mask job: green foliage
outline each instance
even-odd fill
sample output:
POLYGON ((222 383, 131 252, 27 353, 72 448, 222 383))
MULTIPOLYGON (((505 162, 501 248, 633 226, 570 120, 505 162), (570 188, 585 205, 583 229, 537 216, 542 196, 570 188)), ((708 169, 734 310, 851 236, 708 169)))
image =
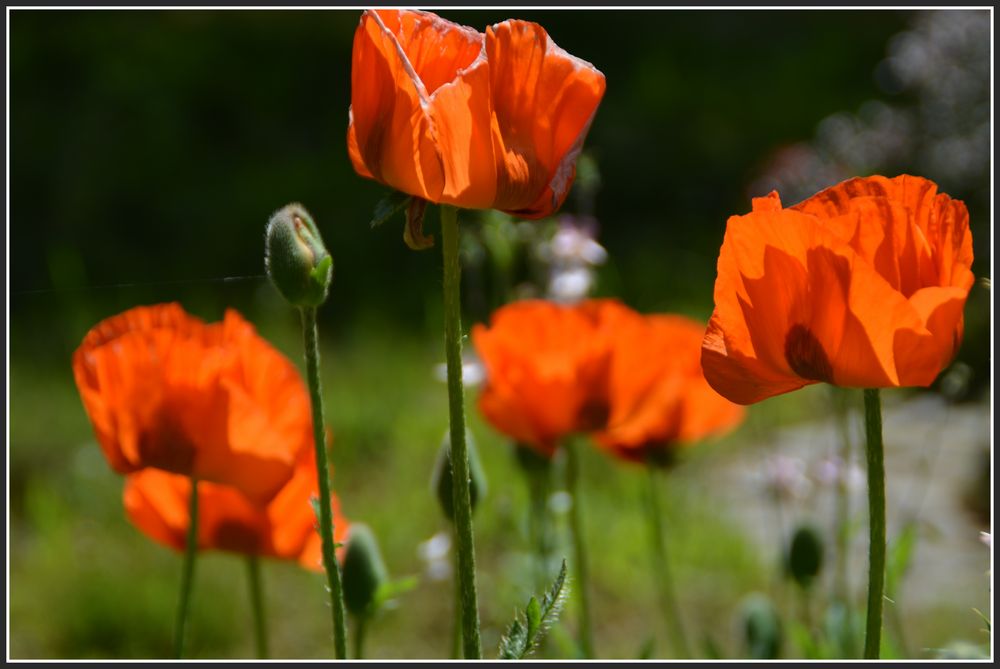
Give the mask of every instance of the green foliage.
POLYGON ((746 650, 751 659, 774 659, 780 657, 783 633, 781 621, 777 611, 771 600, 761 593, 753 593, 744 600, 742 607, 742 620, 746 650))
POLYGON ((516 660, 523 659, 534 651, 548 627, 557 620, 568 595, 568 586, 566 582, 566 562, 564 559, 559 574, 548 591, 544 595, 540 604, 534 596, 530 599, 524 611, 524 616, 517 615, 500 641, 499 652, 499 659, 516 660))
POLYGON ((908 522, 887 548, 885 591, 885 596, 890 599, 894 599, 898 595, 901 582, 909 568, 918 537, 918 528, 916 522, 908 522))

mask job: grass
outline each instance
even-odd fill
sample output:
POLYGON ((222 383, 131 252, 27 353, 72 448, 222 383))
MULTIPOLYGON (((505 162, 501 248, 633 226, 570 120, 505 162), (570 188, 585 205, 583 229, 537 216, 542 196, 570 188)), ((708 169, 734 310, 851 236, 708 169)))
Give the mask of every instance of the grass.
MULTIPOLYGON (((15 658, 168 658, 182 558, 147 539, 127 522, 121 504, 122 479, 108 468, 96 443, 66 365, 39 365, 16 355, 10 366, 10 657, 15 658)), ((416 546, 447 527, 430 487, 431 469, 447 425, 446 387, 431 372, 444 359, 441 342, 372 326, 350 332, 321 332, 326 417, 334 432, 334 485, 347 518, 367 523, 377 536, 392 576, 419 575, 419 585, 369 626, 368 657, 389 658, 446 658, 450 650, 452 584, 428 578, 416 546)), ((744 653, 737 615, 741 599, 752 591, 767 591, 774 573, 771 555, 761 554, 704 485, 713 467, 735 449, 762 448, 770 429, 814 416, 824 396, 809 389, 755 406, 743 427, 728 437, 694 448, 667 477, 661 491, 677 593, 694 649, 712 647, 726 657, 744 653)), ((602 658, 636 657, 651 643, 654 656, 666 653, 666 631, 652 589, 641 500, 645 473, 638 467, 615 463, 595 449, 582 449, 582 477, 590 551, 596 647, 602 658)), ((494 658, 501 633, 533 592, 525 518, 528 494, 509 444, 479 418, 473 389, 468 391, 469 420, 489 482, 489 492, 476 511, 475 522, 484 654, 494 658)), ((201 658, 247 658, 253 655, 252 625, 244 568, 238 555, 208 552, 199 562, 192 603, 189 654, 201 658)), ((263 560, 262 569, 273 657, 330 658, 333 648, 322 575, 272 560, 263 560)), ((295 318, 279 315, 258 321, 260 331, 301 366, 301 343, 295 318)), ((542 657, 564 657, 576 623, 572 591, 570 604, 538 655, 542 657)), ((564 517, 556 517, 563 554, 569 555, 564 517)), ((970 615, 970 629, 980 622, 970 615)))

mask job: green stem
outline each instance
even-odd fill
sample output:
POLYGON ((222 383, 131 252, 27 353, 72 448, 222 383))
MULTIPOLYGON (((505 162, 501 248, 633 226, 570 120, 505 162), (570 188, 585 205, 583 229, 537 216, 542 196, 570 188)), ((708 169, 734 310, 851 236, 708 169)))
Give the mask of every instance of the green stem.
POLYGON ((535 574, 535 590, 541 592, 545 590, 550 578, 547 567, 550 545, 549 520, 547 506, 550 489, 552 462, 551 458, 541 455, 525 444, 517 444, 514 451, 515 457, 527 483, 529 496, 529 504, 526 521, 533 558, 533 563, 535 574))
POLYGON ((463 622, 462 611, 462 593, 459 582, 458 573, 458 554, 455 550, 453 561, 453 579, 452 577, 454 596, 453 625, 452 634, 452 644, 451 657, 454 659, 461 659, 463 650, 462 641, 462 626, 463 622))
POLYGON ((462 633, 465 659, 480 659, 482 655, 477 593, 475 575, 475 561, 470 484, 469 462, 465 431, 464 392, 462 378, 462 338, 460 300, 460 267, 458 249, 459 233, 456 207, 440 205, 444 270, 444 285, 445 342, 448 386, 451 451, 453 471, 453 503, 458 571, 457 576, 461 594, 463 625, 462 633))
POLYGON ((197 551, 198 527, 198 481, 192 476, 189 509, 189 523, 186 540, 186 547, 183 564, 180 591, 180 598, 175 628, 175 652, 176 658, 181 659, 183 655, 191 590, 194 574, 197 551))
POLYGON ((836 559, 834 591, 836 599, 842 603, 845 618, 844 631, 841 639, 842 651, 848 657, 854 657, 856 652, 852 621, 853 615, 849 581, 850 565, 850 538, 851 540, 849 474, 853 448, 852 444, 848 406, 849 394, 845 389, 832 385, 828 385, 834 403, 840 435, 840 469, 835 489, 835 514, 836 559))
POLYGON ((581 509, 582 497, 578 492, 579 466, 577 450, 571 440, 565 443, 566 459, 566 482, 567 490, 571 497, 570 518, 572 539, 575 558, 574 562, 576 575, 577 592, 579 593, 580 611, 580 645, 585 657, 594 658, 592 634, 591 613, 588 590, 588 567, 586 545, 582 523, 582 514, 581 509))
POLYGON ((865 659, 878 659, 880 651, 886 546, 885 478, 880 397, 878 389, 864 389, 864 396, 867 451, 870 543, 869 541, 869 579, 866 630, 864 653, 865 659))
POLYGON ((651 465, 647 465, 648 473, 648 518, 650 523, 652 556, 654 568, 657 576, 660 593, 660 601, 664 616, 667 620, 675 652, 679 652, 681 657, 689 658, 692 656, 687 640, 674 590, 673 581, 666 553, 666 544, 662 527, 662 516, 657 489, 657 470, 651 465))
POLYGON ((318 507, 323 559, 331 602, 336 659, 347 659, 346 639, 346 617, 340 569, 335 553, 334 534, 329 475, 325 442, 325 433, 319 369, 320 359, 315 307, 303 307, 302 314, 308 383, 310 394, 319 492, 318 507))
POLYGON ((356 660, 364 659, 364 644, 368 618, 368 614, 362 614, 355 617, 354 640, 354 654, 356 660))
POLYGON ((267 632, 262 583, 260 571, 259 559, 257 555, 252 554, 247 556, 246 562, 254 626, 256 655, 258 659, 269 659, 269 654, 267 632))

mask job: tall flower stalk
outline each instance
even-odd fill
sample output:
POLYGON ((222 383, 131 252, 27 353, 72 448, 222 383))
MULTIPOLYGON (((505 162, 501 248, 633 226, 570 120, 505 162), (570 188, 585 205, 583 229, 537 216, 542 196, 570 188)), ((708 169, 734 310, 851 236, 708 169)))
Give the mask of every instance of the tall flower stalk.
POLYGON ((567 440, 564 446, 566 458, 566 486, 572 500, 570 510, 571 539, 573 543, 576 590, 579 596, 580 612, 579 641, 584 657, 593 659, 594 655, 591 608, 588 588, 589 576, 589 563, 583 523, 582 502, 579 486, 580 464, 576 446, 571 440, 567 440))
POLYGON ((174 646, 176 658, 181 659, 183 657, 190 604, 190 599, 197 555, 198 529, 198 480, 191 476, 191 488, 189 506, 189 520, 180 589, 180 594, 175 632, 175 641, 174 646))
POLYGON ((878 389, 864 389, 864 395, 867 454, 869 513, 869 578, 864 658, 877 659, 880 653, 880 648, 885 570, 886 540, 885 477, 880 393, 878 389))
POLYGON ((269 659, 269 651, 268 636, 264 603, 264 599, 259 559, 257 555, 249 555, 246 559, 248 583, 253 616, 255 647, 257 659, 269 659))
POLYGON ((332 260, 323 243, 317 227, 308 212, 298 203, 285 206, 273 215, 267 226, 265 263, 269 275, 281 294, 301 312, 309 393, 310 397, 319 497, 316 503, 322 546, 323 563, 326 574, 331 607, 336 659, 347 659, 346 615, 340 567, 336 559, 334 537, 334 518, 332 512, 320 375, 320 356, 317 325, 317 309, 326 299, 332 275, 332 260))
POLYGON ((464 392, 462 376, 462 338, 460 304, 460 267, 458 251, 458 239, 459 233, 456 207, 441 205, 441 218, 444 282, 445 345, 448 387, 454 521, 457 556, 459 596, 462 618, 462 641, 465 659, 479 659, 482 655, 480 633, 477 590, 475 576, 475 557, 470 486, 470 471, 465 429, 464 392))

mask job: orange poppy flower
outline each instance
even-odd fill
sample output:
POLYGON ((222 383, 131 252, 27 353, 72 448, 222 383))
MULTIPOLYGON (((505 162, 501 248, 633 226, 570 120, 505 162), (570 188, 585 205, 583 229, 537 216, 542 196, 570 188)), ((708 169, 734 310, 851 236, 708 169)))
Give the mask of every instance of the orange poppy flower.
MULTIPOLYGON (((293 560, 314 571, 322 571, 321 537, 316 530, 317 521, 309 499, 318 497, 317 475, 313 450, 305 450, 293 475, 266 506, 259 506, 236 487, 204 481, 198 482, 198 550, 212 549, 293 560)), ((178 551, 185 551, 190 517, 191 477, 150 468, 127 475, 123 498, 126 513, 132 523, 153 540, 178 551)), ((332 495, 335 541, 342 544, 348 535, 348 522, 340 515, 338 500, 332 495)))
POLYGON ((852 179, 823 191, 795 206, 783 210, 777 192, 754 200, 751 214, 730 217, 718 263, 714 310, 703 342, 702 363, 707 380, 722 396, 745 405, 820 381, 842 386, 870 388, 930 385, 955 354, 962 339, 964 303, 973 281, 971 236, 966 205, 940 192, 931 180, 904 175, 890 179, 880 176, 852 179))
POLYGON ((124 474, 150 467, 236 487, 259 504, 272 498, 291 476, 300 450, 311 447, 311 416, 308 394, 295 366, 259 336, 236 311, 227 311, 223 322, 209 325, 185 313, 177 303, 135 308, 97 324, 87 335, 73 357, 74 376, 84 405, 104 453, 113 469, 124 474))
POLYGON ((609 376, 609 416, 607 427, 594 435, 598 444, 625 459, 644 462, 677 444, 693 442, 712 434, 722 433, 734 427, 742 420, 745 410, 722 397, 709 386, 702 371, 700 357, 705 325, 678 315, 655 314, 636 318, 626 326, 617 329, 613 341, 613 353, 609 376))
POLYGON ((495 208, 523 218, 543 218, 560 207, 575 176, 575 162, 605 89, 605 77, 590 64, 559 49, 540 25, 512 19, 487 28, 485 34, 447 21, 431 13, 405 10, 366 10, 362 16, 353 43, 351 106, 349 115, 348 150, 356 172, 424 200, 467 208, 495 208))
POLYGON ((633 313, 615 300, 590 300, 574 305, 564 305, 538 300, 526 300, 506 305, 492 314, 490 327, 479 324, 472 328, 472 340, 486 371, 486 381, 479 399, 479 410, 496 429, 548 456, 553 455, 561 440, 572 434, 600 429, 606 424, 608 412, 607 379, 611 350, 609 344, 612 331, 633 313))

